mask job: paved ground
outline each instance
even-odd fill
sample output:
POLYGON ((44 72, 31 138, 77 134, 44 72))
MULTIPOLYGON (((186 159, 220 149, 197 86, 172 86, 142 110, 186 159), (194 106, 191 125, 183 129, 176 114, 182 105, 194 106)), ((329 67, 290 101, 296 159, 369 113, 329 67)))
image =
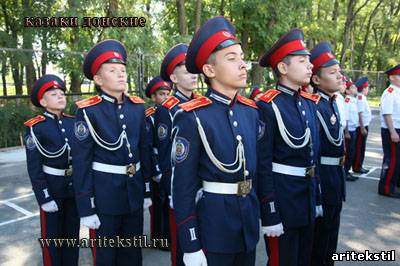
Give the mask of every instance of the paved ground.
MULTIPOLYGON (((397 261, 389 263, 379 262, 338 262, 337 265, 368 265, 372 266, 385 265, 400 265, 400 200, 382 197, 377 194, 377 187, 382 159, 382 153, 377 113, 375 112, 374 118, 370 127, 365 166, 374 170, 353 183, 347 183, 347 200, 343 208, 338 250, 342 252, 351 251, 363 252, 367 250, 375 252, 395 250, 397 261)), ((40 234, 38 207, 32 193, 26 170, 25 154, 22 148, 0 151, 0 265, 41 265, 41 258, 40 249, 37 239, 40 234)), ((144 260, 144 266, 152 266, 169 265, 169 253, 145 248, 143 252, 144 260)), ((256 265, 265 265, 266 259, 263 240, 259 242, 256 265)), ((88 249, 81 249, 80 258, 80 265, 91 265, 91 256, 88 249)), ((148 224, 149 218, 147 210, 145 216, 145 234, 149 233, 148 224)), ((87 237, 87 232, 83 227, 80 232, 83 237, 87 237)))

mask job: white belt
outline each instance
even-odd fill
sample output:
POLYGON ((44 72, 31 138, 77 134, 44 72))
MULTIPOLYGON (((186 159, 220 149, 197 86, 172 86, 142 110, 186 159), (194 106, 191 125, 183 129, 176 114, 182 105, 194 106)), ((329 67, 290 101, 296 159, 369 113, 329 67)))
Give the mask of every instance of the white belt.
POLYGON ((69 176, 73 173, 68 171, 72 170, 70 169, 60 169, 51 167, 44 165, 42 167, 43 172, 51 175, 60 176, 69 176))
POLYGON ((273 172, 282 174, 296 176, 300 176, 304 177, 310 171, 311 167, 298 167, 287 165, 276 163, 273 162, 272 165, 272 170, 273 172))
POLYGON ((343 165, 344 162, 343 157, 327 157, 321 156, 321 157, 320 163, 323 165, 340 166, 343 165))
POLYGON ((140 170, 140 162, 139 162, 135 164, 130 164, 125 166, 106 164, 97 162, 93 162, 92 165, 92 169, 98 171, 106 173, 117 174, 127 175, 132 176, 138 171, 140 170))
MULTIPOLYGON (((225 194, 244 195, 240 193, 240 184, 244 182, 232 183, 212 182, 202 180, 203 190, 206 192, 220 194, 225 194)), ((252 182, 250 178, 248 181, 250 185, 251 186, 246 189, 249 189, 243 194, 248 194, 250 191, 252 186, 252 182)))

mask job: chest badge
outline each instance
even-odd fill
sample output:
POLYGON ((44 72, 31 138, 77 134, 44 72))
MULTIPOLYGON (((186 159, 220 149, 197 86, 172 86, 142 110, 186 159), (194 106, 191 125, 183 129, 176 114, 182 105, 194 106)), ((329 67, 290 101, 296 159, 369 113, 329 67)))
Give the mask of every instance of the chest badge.
POLYGON ((330 116, 330 121, 333 126, 336 122, 337 120, 337 119, 335 115, 333 113, 331 117, 330 116))

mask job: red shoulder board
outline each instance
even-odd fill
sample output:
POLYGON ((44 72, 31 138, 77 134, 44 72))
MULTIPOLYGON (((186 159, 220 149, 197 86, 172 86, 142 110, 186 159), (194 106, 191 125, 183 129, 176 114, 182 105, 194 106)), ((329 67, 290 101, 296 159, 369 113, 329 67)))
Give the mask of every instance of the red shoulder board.
POLYGON ((64 117, 75 118, 76 116, 64 113, 62 114, 64 117))
POLYGON ((31 127, 36 124, 40 122, 44 121, 47 119, 44 116, 40 115, 37 116, 25 122, 24 123, 25 126, 31 127))
POLYGON ((197 98, 185 103, 179 105, 180 108, 187 112, 191 111, 198 108, 206 106, 211 104, 212 102, 211 100, 204 96, 200 96, 202 97, 197 98))
POLYGON ((167 108, 168 109, 170 109, 174 107, 175 106, 180 102, 179 99, 174 96, 169 97, 166 101, 163 101, 165 102, 161 105, 167 108))
POLYGON ((102 98, 101 97, 97 95, 98 96, 94 96, 87 99, 81 100, 76 102, 76 104, 78 107, 79 108, 83 108, 95 105, 101 102, 102 100, 102 98))
POLYGON ((237 98, 237 100, 243 104, 247 105, 256 109, 258 109, 258 108, 256 104, 253 100, 246 98, 240 95, 238 95, 237 98))
POLYGON ((146 109, 145 114, 146 117, 148 117, 155 113, 156 109, 153 107, 149 107, 151 108, 146 109))
POLYGON ((131 96, 128 98, 132 101, 131 102, 138 104, 144 104, 145 102, 143 99, 137 96, 131 96))
POLYGON ((259 97, 259 100, 261 100, 267 103, 271 102, 275 97, 281 93, 281 92, 275 89, 271 89, 267 91, 259 97))
POLYGON ((389 87, 388 90, 389 93, 391 93, 395 90, 391 87, 389 87))
POLYGON ((350 102, 350 98, 348 97, 346 97, 345 100, 346 103, 349 103, 350 102))
POLYGON ((362 100, 362 95, 358 95, 358 100, 362 100))
POLYGON ((313 101, 317 104, 319 101, 321 97, 320 95, 308 93, 309 92, 300 91, 300 95, 305 98, 313 101))

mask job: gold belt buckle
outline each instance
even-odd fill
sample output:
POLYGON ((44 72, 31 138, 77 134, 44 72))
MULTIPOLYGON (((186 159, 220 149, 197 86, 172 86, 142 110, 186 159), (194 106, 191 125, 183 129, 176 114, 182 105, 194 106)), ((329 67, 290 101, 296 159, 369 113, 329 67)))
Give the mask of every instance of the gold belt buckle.
POLYGON ((135 174, 136 174, 136 168, 134 164, 128 164, 130 165, 126 166, 126 174, 131 177, 135 174))
POLYGON ((314 177, 315 175, 315 166, 313 165, 314 166, 307 167, 306 170, 306 175, 311 176, 309 177, 314 177))
POLYGON ((68 169, 65 170, 65 176, 69 177, 72 176, 73 170, 72 171, 72 166, 69 166, 68 169))
POLYGON ((240 196, 244 196, 250 193, 250 192, 252 188, 252 180, 250 179, 242 181, 241 181, 236 184, 238 184, 238 188, 237 195, 240 196))
POLYGON ((339 166, 344 166, 345 162, 345 156, 342 156, 339 161, 339 166))

